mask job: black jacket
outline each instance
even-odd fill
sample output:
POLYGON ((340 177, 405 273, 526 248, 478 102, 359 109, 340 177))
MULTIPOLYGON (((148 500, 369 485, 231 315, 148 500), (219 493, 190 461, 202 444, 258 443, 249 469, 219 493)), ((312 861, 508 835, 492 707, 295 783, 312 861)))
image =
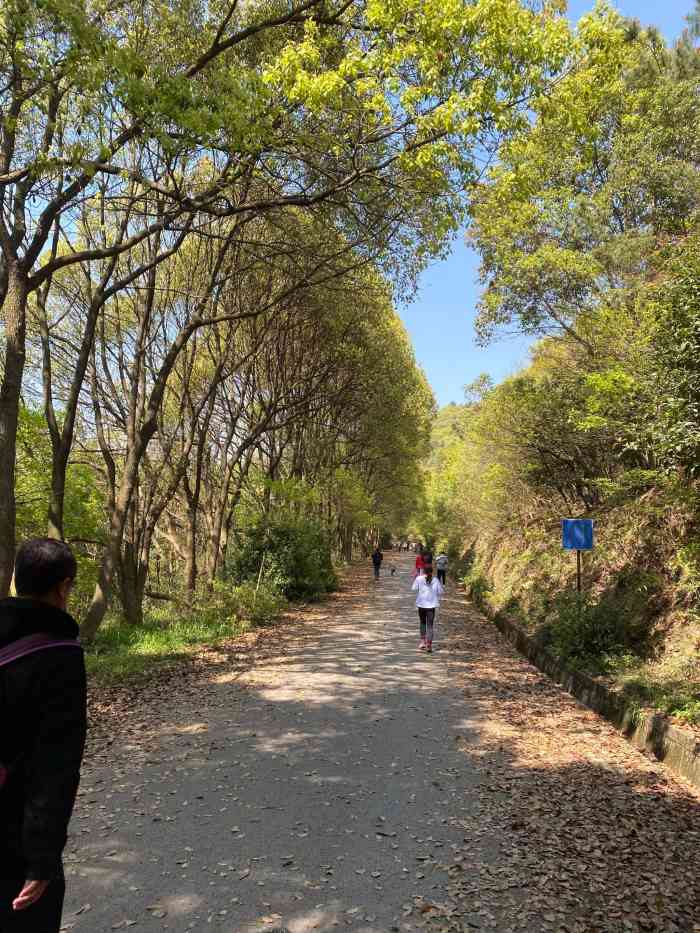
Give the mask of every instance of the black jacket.
MULTIPOLYGON (((39 651, 0 668, 0 758, 5 763, 14 762, 7 782, 0 792, 0 877, 45 880, 52 879, 61 869, 61 856, 78 786, 86 731, 86 678, 82 651, 68 646, 39 651)), ((37 601, 23 598, 0 600, 0 649, 25 635, 40 632, 70 639, 78 636, 78 625, 67 613, 37 601)))

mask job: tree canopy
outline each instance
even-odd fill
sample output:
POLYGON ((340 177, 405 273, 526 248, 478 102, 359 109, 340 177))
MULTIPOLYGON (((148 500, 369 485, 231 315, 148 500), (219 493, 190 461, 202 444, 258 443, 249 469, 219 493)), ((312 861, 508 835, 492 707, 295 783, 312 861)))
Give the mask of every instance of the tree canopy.
POLYGON ((433 429, 427 500, 417 519, 422 532, 472 560, 471 583, 498 608, 520 613, 526 624, 558 620, 553 643, 568 658, 605 667, 612 657, 645 658, 651 643, 643 637, 647 624, 663 611, 666 632, 677 618, 686 632, 695 625, 694 606, 700 575, 698 529, 698 252, 700 212, 700 51, 691 28, 671 47, 654 30, 626 20, 604 5, 580 23, 576 63, 546 95, 533 102, 531 124, 506 138, 473 196, 468 237, 480 254, 483 289, 476 327, 483 342, 512 331, 534 337, 529 366, 495 386, 485 377, 469 389, 466 404, 442 410, 433 429), (566 602, 573 566, 560 553, 559 522, 564 516, 596 518, 599 543, 590 560, 591 612, 566 602))
POLYGON ((0 293, 3 347, 0 430, 0 592, 9 586, 17 536, 35 530, 42 500, 49 534, 76 539, 101 568, 83 625, 86 638, 94 635, 116 593, 127 618, 139 620, 154 563, 184 568, 178 581, 190 595, 226 572, 228 549, 255 508, 265 517, 278 501, 290 514, 310 509, 331 546, 345 553, 381 529, 404 521, 421 488, 418 468, 433 400, 393 309, 395 298, 409 296, 426 261, 443 253, 469 207, 470 193, 499 142, 528 125, 531 106, 574 60, 576 43, 557 3, 525 4, 512 0, 447 3, 304 0, 300 2, 92 2, 13 0, 0 10, 0 293), (16 474, 24 437, 38 433, 30 459, 37 493, 28 512, 27 477, 16 474), (94 516, 74 535, 74 495, 80 487, 94 516))

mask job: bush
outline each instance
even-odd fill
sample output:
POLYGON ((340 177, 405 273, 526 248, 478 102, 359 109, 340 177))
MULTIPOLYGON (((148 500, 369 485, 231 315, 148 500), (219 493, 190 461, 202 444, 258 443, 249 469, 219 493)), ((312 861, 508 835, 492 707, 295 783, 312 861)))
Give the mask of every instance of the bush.
MULTIPOLYGON (((256 626, 272 622, 286 605, 286 599, 270 581, 261 581, 259 588, 256 582, 248 581, 238 586, 232 586, 226 582, 217 581, 212 589, 198 594, 190 613, 191 620, 211 628, 221 625, 235 625, 242 622, 249 622, 256 626)), ((166 608, 161 608, 150 613, 151 617, 163 616, 165 621, 173 610, 166 608)))
POLYGON ((227 563, 227 575, 239 584, 257 582, 262 567, 262 580, 289 599, 314 599, 337 588, 337 578, 332 564, 330 544, 325 530, 318 521, 301 516, 287 514, 260 519, 246 531, 236 552, 229 555, 227 563))
POLYGON ((565 593, 558 596, 553 603, 554 619, 545 628, 543 633, 548 647, 556 656, 572 668, 585 669, 595 673, 606 673, 618 667, 621 661, 630 656, 643 653, 644 634, 648 630, 640 625, 639 617, 611 597, 596 603, 584 595, 579 597, 576 593, 565 593))
POLYGON ((234 588, 232 592, 232 602, 234 609, 234 615, 239 619, 248 621, 256 626, 268 624, 276 619, 288 602, 283 595, 266 581, 261 582, 260 587, 256 589, 256 584, 251 581, 234 588))
POLYGON ((651 679, 648 670, 637 668, 622 683, 623 693, 627 698, 643 707, 653 707, 683 722, 690 724, 700 724, 700 693, 696 676, 694 671, 688 671, 687 679, 681 676, 676 678, 671 677, 651 679))
POLYGON ((683 546, 679 547, 670 563, 672 568, 679 577, 679 589, 683 591, 689 599, 696 600, 700 593, 700 541, 694 539, 686 541, 683 546))
POLYGON ((468 596, 478 607, 484 607, 487 602, 487 598, 491 588, 488 579, 477 571, 471 570, 463 576, 463 582, 468 596))

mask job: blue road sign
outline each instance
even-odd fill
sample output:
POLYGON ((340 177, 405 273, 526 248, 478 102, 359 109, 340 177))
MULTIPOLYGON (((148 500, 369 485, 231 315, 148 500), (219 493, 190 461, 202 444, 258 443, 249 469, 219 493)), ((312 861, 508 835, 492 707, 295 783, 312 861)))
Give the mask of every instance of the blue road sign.
POLYGON ((562 544, 564 549, 575 550, 592 550, 594 545, 593 519, 562 519, 562 544))

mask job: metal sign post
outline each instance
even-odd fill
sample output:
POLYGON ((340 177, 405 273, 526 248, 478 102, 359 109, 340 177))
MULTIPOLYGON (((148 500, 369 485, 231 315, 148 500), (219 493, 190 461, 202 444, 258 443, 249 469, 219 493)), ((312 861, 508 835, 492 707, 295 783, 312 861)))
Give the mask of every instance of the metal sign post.
POLYGON ((562 519, 562 547, 567 550, 575 550, 577 555, 577 592, 580 598, 582 591, 582 552, 592 550, 594 546, 594 524, 592 519, 562 519))
POLYGON ((582 563, 581 550, 578 548, 576 552, 577 556, 577 591, 580 596, 582 589, 582 563))

